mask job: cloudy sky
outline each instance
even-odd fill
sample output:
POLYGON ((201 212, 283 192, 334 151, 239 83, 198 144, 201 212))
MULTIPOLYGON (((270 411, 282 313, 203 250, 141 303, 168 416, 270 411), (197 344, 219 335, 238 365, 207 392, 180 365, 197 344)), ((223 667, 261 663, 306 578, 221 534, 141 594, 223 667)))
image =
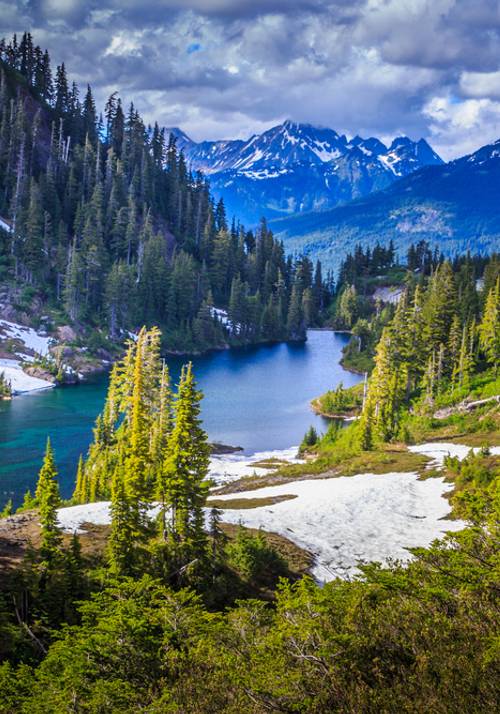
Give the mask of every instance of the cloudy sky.
POLYGON ((413 138, 425 136, 446 160, 467 153, 500 136, 500 0, 150 0, 0 0, 0 25, 3 36, 30 29, 37 43, 49 49, 54 63, 65 62, 71 77, 83 85, 90 80, 100 106, 115 88, 127 103, 132 99, 147 121, 183 128, 194 139, 247 137, 287 118, 330 127, 347 134, 376 135, 386 139, 405 133, 413 138))

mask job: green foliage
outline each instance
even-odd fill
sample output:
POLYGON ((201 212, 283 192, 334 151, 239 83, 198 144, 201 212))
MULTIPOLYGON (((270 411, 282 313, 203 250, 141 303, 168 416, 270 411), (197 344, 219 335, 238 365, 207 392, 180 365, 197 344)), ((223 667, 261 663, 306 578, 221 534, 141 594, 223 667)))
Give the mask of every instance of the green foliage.
POLYGON ((363 385, 361 384, 347 389, 343 387, 343 383, 341 381, 335 390, 330 390, 316 400, 316 404, 322 414, 336 416, 334 415, 350 414, 360 409, 363 399, 363 385))
POLYGON ((299 452, 303 452, 312 447, 318 442, 318 434, 316 430, 313 426, 310 426, 305 435, 299 448, 299 452))
POLYGON ((243 528, 239 528, 236 538, 227 545, 226 549, 228 560, 228 564, 232 567, 246 580, 258 581, 267 580, 271 577, 276 577, 287 572, 286 564, 276 551, 269 545, 261 534, 253 535, 243 528))
POLYGON ((13 514, 13 504, 12 499, 9 499, 5 504, 3 508, 0 512, 0 518, 6 518, 13 514))
POLYGON ((16 513, 18 513, 34 509, 37 505, 37 501, 35 497, 31 493, 30 488, 24 493, 23 503, 17 508, 16 513))
POLYGON ((50 441, 48 438, 43 463, 39 473, 36 491, 36 501, 39 511, 41 530, 41 539, 40 554, 49 566, 56 560, 59 554, 62 539, 57 517, 57 510, 61 503, 57 478, 58 474, 50 441))
POLYGON ((10 382, 6 377, 3 371, 0 374, 0 399, 5 398, 10 398, 12 395, 12 390, 10 382))
POLYGON ((445 466, 448 472, 452 477, 455 485, 452 500, 456 513, 460 516, 478 522, 490 518, 498 507, 498 499, 500 495, 500 459, 491 455, 487 446, 475 453, 472 449, 466 458, 461 461, 454 457, 446 457, 445 466))
MULTIPOLYGON (((225 614, 208 613, 194 594, 184 591, 175 593, 150 577, 111 583, 80 606, 81 624, 67 627, 35 670, 4 665, 0 700, 5 710, 44 712, 63 710, 69 700, 77 711, 129 711, 146 707, 149 711, 226 712, 246 711, 256 714, 269 710, 314 713, 352 711, 430 711, 448 714, 451 700, 458 711, 496 710, 498 669, 496 638, 499 611, 495 590, 498 573, 496 532, 478 525, 425 549, 416 549, 414 562, 405 567, 364 566, 364 579, 351 582, 337 580, 320 588, 307 578, 294 585, 284 582, 278 590, 274 609, 252 600, 240 602, 225 614)), ((238 561, 248 573, 262 558, 262 548, 246 544, 239 548, 238 561)))
POLYGON ((90 349, 103 348, 104 332, 115 342, 141 325, 161 325, 167 349, 196 351, 264 341, 304 339, 306 326, 317 324, 331 296, 318 265, 314 273, 308 257, 287 261, 282 244, 274 239, 264 220, 255 232, 248 232, 234 222, 229 230, 223 202, 213 203, 208 183, 200 174, 192 175, 174 139, 156 125, 148 128, 132 104, 126 116, 119 98, 114 92, 105 105, 105 126, 101 125, 89 85, 82 103, 76 83, 69 89, 65 66, 58 67, 55 92, 37 91, 39 77, 51 77, 50 57, 32 42, 23 51, 29 61, 21 62, 15 40, 0 47, 0 133, 4 148, 0 157, 0 214, 12 220, 16 229, 2 237, 2 271, 8 270, 10 280, 22 290, 18 308, 31 312, 34 298, 65 314, 70 321, 89 329, 90 349), (214 299, 218 309, 230 313, 229 320, 221 321, 214 309, 214 299))
POLYGON ((479 327, 480 341, 481 348, 489 364, 491 364, 497 372, 500 361, 500 278, 497 278, 495 286, 490 289, 487 295, 482 321, 479 327))
MULTIPOLYGON (((384 329, 376 349, 375 364, 369 383, 361 421, 360 442, 364 448, 371 448, 378 441, 385 441, 395 438, 409 439, 408 425, 403 424, 406 406, 413 400, 418 409, 425 411, 437 407, 445 393, 452 395, 452 402, 457 402, 460 393, 466 394, 470 392, 475 374, 485 368, 480 353, 496 370, 497 366, 492 359, 499 330, 496 324, 496 287, 489 291, 482 316, 479 307, 480 302, 467 257, 464 263, 458 263, 459 272, 448 262, 441 262, 422 287, 416 285, 410 302, 407 293, 403 294, 392 320, 384 329), (465 303, 457 303, 457 287, 465 293, 465 303), (481 318, 479 332, 476 326, 476 317, 481 318)), ((494 257, 485 263, 485 270, 496 262, 494 257)))

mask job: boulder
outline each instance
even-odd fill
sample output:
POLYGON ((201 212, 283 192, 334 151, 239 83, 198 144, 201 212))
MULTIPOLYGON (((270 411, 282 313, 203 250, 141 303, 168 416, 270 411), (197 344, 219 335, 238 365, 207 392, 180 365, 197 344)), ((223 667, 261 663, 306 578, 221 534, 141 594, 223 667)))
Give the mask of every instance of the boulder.
POLYGON ((75 342, 77 339, 77 335, 75 331, 70 325, 64 325, 57 328, 57 334, 59 342, 75 342))

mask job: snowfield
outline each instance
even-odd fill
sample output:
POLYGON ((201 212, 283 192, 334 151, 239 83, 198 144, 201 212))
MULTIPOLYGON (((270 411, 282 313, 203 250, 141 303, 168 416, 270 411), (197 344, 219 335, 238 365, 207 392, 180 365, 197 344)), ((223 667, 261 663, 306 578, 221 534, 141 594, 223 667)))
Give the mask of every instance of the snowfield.
POLYGON ((20 362, 16 360, 6 359, 0 359, 0 373, 4 373, 6 379, 10 382, 12 390, 14 394, 20 394, 54 387, 54 384, 45 380, 26 374, 23 370, 20 362))
MULTIPOLYGON (((312 573, 317 580, 325 582, 337 576, 345 578, 355 574, 360 561, 375 561, 386 562, 391 559, 409 560, 408 548, 428 545, 447 530, 460 530, 464 524, 458 521, 442 521, 451 509, 443 494, 452 488, 451 484, 446 484, 442 478, 419 480, 417 473, 389 473, 381 475, 368 474, 320 480, 304 480, 237 494, 238 498, 261 498, 292 494, 296 498, 269 506, 251 509, 228 510, 223 513, 223 521, 278 533, 314 555, 315 561, 312 573)), ((218 497, 225 500, 233 499, 235 494, 218 497)))
POLYGON ((16 339, 24 343, 25 347, 43 356, 49 355, 49 348, 52 341, 51 338, 40 335, 32 328, 15 323, 0 319, 0 337, 16 339))
MULTIPOLYGON (((217 496, 217 500, 252 499, 288 495, 294 498, 272 505, 249 509, 228 509, 223 512, 223 521, 278 533, 314 555, 312 573, 319 582, 326 582, 336 577, 349 578, 357 573, 360 562, 378 561, 384 563, 394 559, 408 561, 412 557, 409 549, 420 546, 425 547, 445 533, 462 529, 465 523, 457 520, 444 520, 451 510, 445 496, 453 487, 442 478, 419 479, 418 473, 395 473, 378 475, 370 474, 324 479, 307 479, 249 491, 217 496)), ((293 459, 296 448, 280 452, 264 452, 251 456, 232 455, 212 458, 211 475, 222 482, 250 473, 263 471, 251 467, 253 462, 266 458, 282 458, 293 459)), ((110 502, 101 502, 59 509, 59 522, 67 532, 80 531, 84 523, 110 524, 110 502)), ((451 443, 428 443, 411 447, 411 451, 424 454, 433 459, 432 465, 440 466, 447 454, 465 459, 470 450, 468 446, 451 443)), ((158 505, 151 505, 151 517, 157 513, 158 505)), ((491 453, 500 454, 500 447, 491 447, 491 453)))
POLYGON ((0 359, 0 373, 4 372, 5 376, 10 383, 14 394, 20 394, 50 388, 54 386, 51 382, 25 374, 22 368, 22 361, 27 362, 33 361, 33 356, 25 353, 24 349, 43 356, 49 355, 49 348, 52 341, 49 337, 39 335, 34 329, 19 324, 0 319, 0 346, 3 339, 15 339, 25 344, 16 355, 21 359, 0 359))
POLYGON ((303 461, 297 457, 298 447, 296 446, 288 449, 257 452, 250 456, 239 452, 233 454, 215 455, 210 458, 209 475, 218 486, 238 479, 242 477, 256 475, 260 476, 270 473, 270 469, 263 468, 254 466, 255 463, 272 459, 276 459, 293 463, 303 463, 303 461))
MULTIPOLYGON (((442 521, 451 508, 442 495, 453 487, 441 478, 419 480, 416 473, 391 473, 382 475, 365 474, 349 477, 297 481, 236 494, 238 498, 260 498, 284 495, 296 496, 289 500, 269 506, 247 509, 229 509, 223 512, 222 521, 278 533, 313 554, 315 560, 312 574, 319 582, 326 582, 337 576, 346 578, 356 574, 359 562, 379 561, 386 562, 391 559, 408 560, 411 556, 407 548, 428 545, 447 531, 460 530, 464 524, 460 521, 442 521)), ((82 532, 84 523, 103 525, 111 523, 110 502, 99 502, 59 509, 60 526, 67 532, 82 532)), ((150 510, 151 518, 157 514, 158 507, 155 503, 150 510)), ((216 499, 230 500, 235 498, 235 494, 229 494, 216 499)))
MULTIPOLYGON (((409 447, 409 451, 427 456, 432 460, 429 464, 429 468, 438 467, 442 467, 444 463, 444 459, 448 456, 457 457, 461 460, 465 458, 471 450, 475 453, 479 452, 481 448, 468 446, 462 444, 441 442, 439 443, 430 442, 409 447)), ((494 455, 500 455, 500 446, 489 447, 489 451, 494 455)))

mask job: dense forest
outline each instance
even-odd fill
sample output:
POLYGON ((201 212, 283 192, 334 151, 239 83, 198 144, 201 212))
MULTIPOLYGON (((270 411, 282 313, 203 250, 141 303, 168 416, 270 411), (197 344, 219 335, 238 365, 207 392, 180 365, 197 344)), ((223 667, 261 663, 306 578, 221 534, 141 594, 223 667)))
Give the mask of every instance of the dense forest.
MULTIPOLYGON (((480 317, 481 301, 480 295, 487 295, 500 271, 500 258, 499 254, 485 255, 458 255, 447 261, 438 249, 432 249, 426 241, 410 245, 406 256, 397 256, 391 243, 386 249, 378 243, 372 250, 357 246, 340 265, 328 322, 333 328, 351 330, 353 337, 344 351, 343 364, 348 368, 362 373, 371 371, 374 364, 375 350, 384 329, 394 317, 400 296, 404 294, 406 303, 414 301, 416 293, 417 304, 413 306, 418 314, 423 306, 419 304, 424 299, 430 276, 437 292, 442 288, 447 290, 450 314, 455 314, 462 328, 464 323, 473 321, 477 323, 480 317)), ((441 334, 439 343, 446 342, 445 335, 441 334)), ((450 326, 446 320, 446 329, 450 326)))
POLYGON ((33 320, 49 312, 57 325, 68 321, 83 330, 102 328, 113 341, 143 325, 160 325, 168 350, 194 350, 271 340, 304 340, 306 326, 315 325, 330 296, 319 262, 315 267, 307 258, 286 258, 282 244, 274 239, 264 221, 254 232, 227 218, 222 200, 214 205, 207 182, 201 174, 192 175, 172 135, 168 136, 157 124, 147 127, 132 103, 126 110, 116 92, 109 97, 103 115, 98 114, 90 85, 81 95, 79 87, 70 81, 63 63, 52 73, 50 55, 35 44, 29 33, 0 44, 0 215, 6 222, 0 232, 0 278, 12 303, 33 307, 35 296, 43 303, 33 320))
MULTIPOLYGON (((282 555, 264 537, 243 530, 227 535, 218 508, 206 509, 208 445, 200 420, 201 397, 188 364, 175 391, 160 356, 160 332, 143 329, 113 370, 108 395, 87 455, 79 464, 73 504, 106 497, 111 500, 111 526, 86 538, 62 533, 58 524, 57 457, 48 443, 35 495, 27 494, 20 516, 38 508, 37 535, 22 561, 2 575, 0 709, 6 712, 254 712, 434 712, 495 711, 498 700, 498 534, 500 462, 485 446, 463 460, 446 459, 444 475, 454 484, 450 499, 454 515, 468 522, 463 531, 415 551, 411 564, 360 565, 360 576, 350 581, 337 579, 321 587, 308 578, 292 576, 282 555)), ((500 359, 500 284, 498 256, 476 262, 467 256, 452 263, 436 259, 429 269, 408 271, 403 294, 381 331, 360 418, 344 430, 333 425, 323 437, 310 438, 307 447, 317 460, 283 468, 282 475, 295 478, 336 468, 342 473, 382 473, 409 457, 403 445, 425 438, 466 438, 479 445, 490 443, 500 434, 500 414, 497 401, 500 359), (456 408, 469 395, 484 399, 473 413, 456 408), (441 407, 451 408, 448 417, 437 419, 434 413, 441 407), (474 264, 482 280, 466 280, 474 264)))

